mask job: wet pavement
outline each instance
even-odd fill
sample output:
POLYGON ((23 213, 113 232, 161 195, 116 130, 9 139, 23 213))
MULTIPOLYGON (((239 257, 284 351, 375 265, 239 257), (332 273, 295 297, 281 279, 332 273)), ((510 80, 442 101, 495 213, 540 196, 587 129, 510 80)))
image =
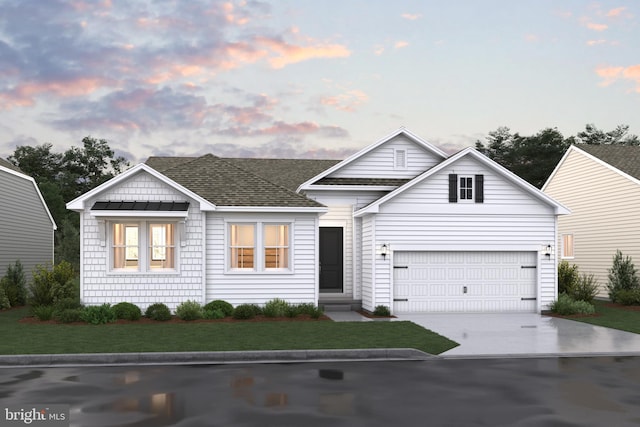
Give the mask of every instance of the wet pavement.
POLYGON ((34 368, 0 368, 0 424, 5 406, 41 403, 70 405, 70 425, 75 426, 366 426, 612 426, 640 425, 640 357, 592 357, 586 358, 481 359, 438 359, 416 362, 365 362, 277 364, 120 367, 34 368))

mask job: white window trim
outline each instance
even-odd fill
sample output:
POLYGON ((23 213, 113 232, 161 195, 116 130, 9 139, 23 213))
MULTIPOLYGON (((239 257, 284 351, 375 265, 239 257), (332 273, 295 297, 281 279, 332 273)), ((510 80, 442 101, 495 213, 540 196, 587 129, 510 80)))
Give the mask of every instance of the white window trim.
POLYGON ((561 259, 574 259, 575 257, 575 237, 573 233, 563 233, 561 236, 561 259), (565 245, 565 237, 567 236, 571 236, 571 249, 572 255, 570 256, 566 256, 565 253, 566 248, 565 245))
POLYGON ((407 170, 408 168, 408 150, 406 149, 395 148, 394 151, 393 162, 394 166, 394 170, 407 170), (398 159, 399 153, 403 153, 403 157, 404 161, 402 165, 398 165, 398 159))
POLYGON ((150 218, 147 220, 140 220, 137 218, 123 218, 106 221, 107 235, 108 236, 106 245, 107 253, 107 275, 176 275, 180 274, 180 249, 182 239, 181 232, 181 225, 173 218, 164 220, 157 218, 150 218), (139 230, 138 243, 138 261, 139 265, 138 269, 117 269, 113 267, 113 224, 118 223, 129 225, 137 225, 139 230), (151 250, 149 242, 150 224, 167 224, 169 223, 174 224, 174 244, 175 268, 154 269, 150 268, 151 250))
POLYGON ((458 175, 457 180, 458 180, 457 187, 457 197, 459 203, 475 203, 475 194, 476 188, 475 177, 472 175, 458 175), (462 179, 471 179, 471 197, 463 199, 461 196, 462 187, 461 182, 462 179))
POLYGON ((279 221, 274 219, 265 221, 261 220, 229 220, 225 221, 224 245, 224 256, 225 274, 269 275, 272 274, 294 274, 294 234, 294 224, 291 220, 279 221), (287 225, 289 228, 289 245, 288 262, 289 268, 265 268, 264 251, 265 247, 264 242, 264 225, 287 225), (230 231, 232 225, 247 225, 249 224, 254 225, 255 240, 254 243, 254 252, 255 256, 254 263, 254 268, 250 269, 246 268, 231 268, 230 239, 230 231))

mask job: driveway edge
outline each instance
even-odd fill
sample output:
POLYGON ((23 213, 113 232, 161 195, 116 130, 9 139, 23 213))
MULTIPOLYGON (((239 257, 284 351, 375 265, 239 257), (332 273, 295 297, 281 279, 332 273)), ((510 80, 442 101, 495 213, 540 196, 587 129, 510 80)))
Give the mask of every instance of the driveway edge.
POLYGON ((192 352, 156 352, 134 353, 102 353, 68 354, 7 355, 0 355, 0 367, 15 367, 28 366, 35 367, 82 366, 141 365, 195 364, 267 363, 283 363, 325 361, 402 360, 426 360, 439 357, 414 349, 406 348, 396 349, 353 349, 299 350, 250 351, 192 352))

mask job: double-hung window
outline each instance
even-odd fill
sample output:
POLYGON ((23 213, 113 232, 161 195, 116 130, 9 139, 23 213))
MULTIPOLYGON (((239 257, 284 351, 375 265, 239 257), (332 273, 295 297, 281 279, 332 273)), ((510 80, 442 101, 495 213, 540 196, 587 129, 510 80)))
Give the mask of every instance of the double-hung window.
POLYGON ((234 223, 228 225, 228 266, 231 271, 262 272, 290 270, 291 242, 290 224, 276 223, 257 223, 234 223))
POLYGON ((264 244, 264 265, 265 269, 287 269, 289 265, 289 226, 285 224, 268 224, 264 226, 263 242, 264 244))
POLYGON ((142 221, 136 222, 112 222, 110 227, 111 243, 111 258, 110 262, 112 271, 127 271, 150 272, 176 269, 176 223, 161 223, 142 221))
POLYGON ((460 176, 459 179, 459 201, 473 201, 473 177, 467 176, 460 176))
POLYGON ((562 237, 562 258, 574 258, 574 238, 573 234, 563 234, 562 237))
POLYGON ((253 270, 255 265, 255 224, 232 224, 230 227, 230 268, 235 269, 246 269, 253 270))

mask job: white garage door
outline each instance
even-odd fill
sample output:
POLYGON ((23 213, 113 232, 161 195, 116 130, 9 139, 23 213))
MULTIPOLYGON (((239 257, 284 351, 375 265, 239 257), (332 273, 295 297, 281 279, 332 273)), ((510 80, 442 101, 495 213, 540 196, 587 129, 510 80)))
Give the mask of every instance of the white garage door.
POLYGON ((537 252, 394 252, 394 313, 421 312, 536 312, 537 252))

